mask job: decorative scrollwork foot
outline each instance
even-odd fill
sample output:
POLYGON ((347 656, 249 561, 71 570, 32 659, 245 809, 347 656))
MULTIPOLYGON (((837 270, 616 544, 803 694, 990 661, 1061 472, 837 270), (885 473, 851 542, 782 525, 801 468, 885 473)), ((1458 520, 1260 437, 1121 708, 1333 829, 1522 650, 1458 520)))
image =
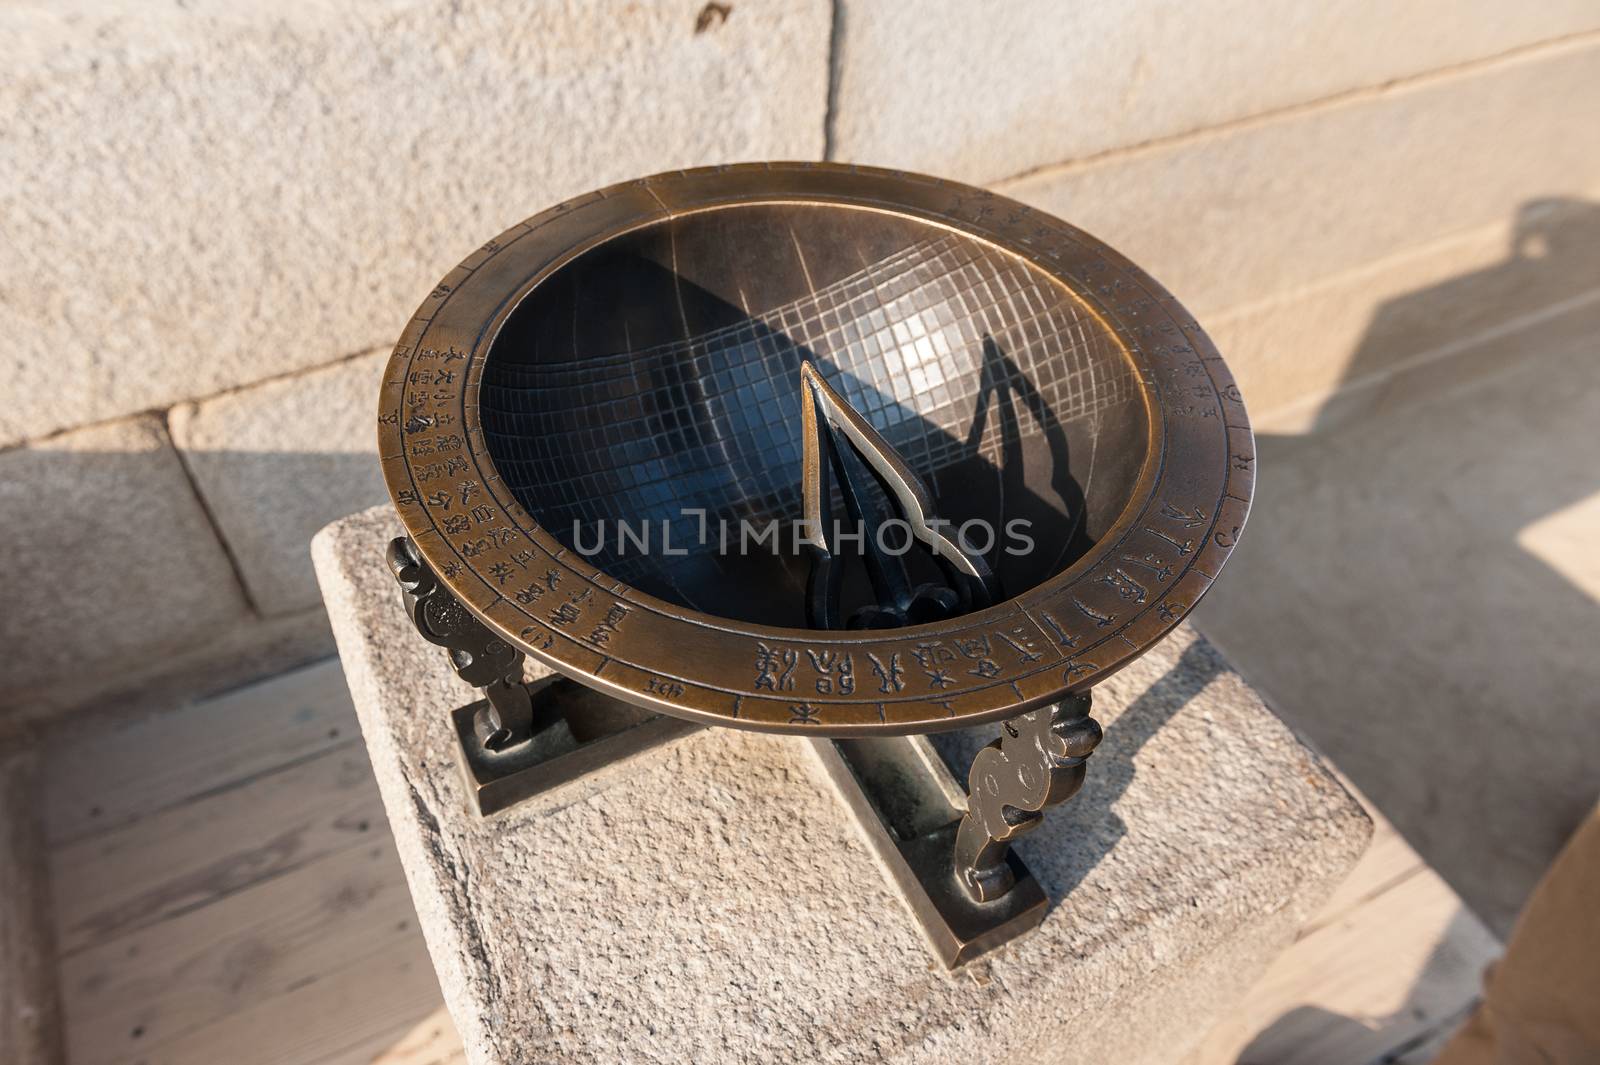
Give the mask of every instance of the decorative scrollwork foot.
POLYGON ((474 717, 474 732, 486 750, 500 750, 532 735, 534 720, 532 701, 522 678, 525 655, 495 635, 442 586, 409 537, 399 537, 388 544, 387 561, 406 597, 411 617, 419 633, 430 642, 445 648, 458 675, 466 682, 484 690, 488 702, 474 717))
POLYGON ((535 717, 531 695, 526 685, 520 680, 502 679, 484 688, 488 703, 477 711, 473 720, 473 731, 484 748, 491 751, 497 751, 532 735, 535 730, 535 717))
POLYGON ((1092 697, 1087 692, 1003 722, 1001 737, 976 754, 969 772, 967 812, 958 826, 954 851, 956 874, 967 894, 979 903, 993 901, 1012 889, 1014 878, 1006 857, 1011 840, 1039 825, 1043 810, 1073 797, 1083 784, 1087 759, 1103 737, 1101 727, 1090 716, 1092 697))

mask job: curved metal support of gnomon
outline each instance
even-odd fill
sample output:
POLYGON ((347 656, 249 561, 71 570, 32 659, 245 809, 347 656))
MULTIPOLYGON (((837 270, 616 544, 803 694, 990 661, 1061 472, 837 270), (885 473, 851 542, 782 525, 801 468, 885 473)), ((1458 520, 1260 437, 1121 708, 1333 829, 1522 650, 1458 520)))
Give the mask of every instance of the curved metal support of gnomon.
MULTIPOLYGON (((808 595, 808 616, 818 628, 901 626, 977 610, 1001 598, 997 579, 984 558, 941 531, 933 500, 924 482, 858 411, 833 389, 809 360, 801 365, 804 515, 810 530, 813 561, 808 595), (844 622, 840 603, 841 565, 832 543, 831 500, 836 489, 853 521, 863 527, 863 560, 877 601, 844 622), (898 517, 938 561, 948 584, 912 586, 902 559, 881 549, 876 532, 883 522, 898 517), (876 500, 859 472, 863 464, 881 490, 883 501, 876 500)), ((1043 810, 1073 797, 1083 783, 1087 759, 1102 737, 1100 726, 1090 717, 1091 695, 1083 693, 1003 722, 1003 735, 976 755, 969 772, 967 809, 959 824, 952 855, 955 876, 973 903, 996 902, 1017 884, 1013 861, 1008 860, 1009 842, 1040 824, 1043 810)))

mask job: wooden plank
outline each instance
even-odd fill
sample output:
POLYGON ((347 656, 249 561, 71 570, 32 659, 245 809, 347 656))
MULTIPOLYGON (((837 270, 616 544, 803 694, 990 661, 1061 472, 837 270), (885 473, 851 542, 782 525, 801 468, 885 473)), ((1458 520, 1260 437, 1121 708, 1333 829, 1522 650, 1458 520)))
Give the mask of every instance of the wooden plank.
POLYGON ((62 962, 61 977, 72 1061, 77 1065, 112 1061, 126 1053, 160 1047, 264 1001, 353 966, 399 942, 420 941, 421 936, 392 839, 378 832, 368 845, 341 850, 278 877, 75 954, 62 962))
POLYGON ((316 754, 360 735, 338 660, 334 659, 171 712, 116 725, 75 731, 53 743, 48 753, 50 771, 46 779, 46 838, 55 846, 114 830, 150 814, 201 795, 249 781, 253 777, 316 754))
POLYGON ((386 834, 386 821, 365 751, 358 740, 350 740, 282 770, 257 776, 245 784, 161 810, 112 832, 92 835, 57 849, 52 855, 59 946, 64 956, 84 951, 303 866, 327 854, 369 842, 373 833, 386 834))
POLYGON ((54 944, 51 932, 49 886, 37 806, 38 766, 36 751, 20 750, 0 754, 0 1062, 57 1065, 63 1060, 54 944))
POLYGON ((441 993, 421 937, 408 937, 348 966, 328 972, 281 995, 266 998, 156 1047, 141 1048, 116 1058, 113 1065, 343 1065, 370 1060, 371 1048, 400 1040, 439 1005, 441 993))
POLYGON ((1237 1062, 1272 1062, 1276 1065, 1347 1065, 1374 1061, 1393 1051, 1414 1046, 1453 1021, 1476 996, 1483 967, 1499 953, 1499 943, 1432 871, 1423 869, 1299 940, 1271 966, 1240 1006, 1215 1029, 1187 1061, 1189 1065, 1233 1065, 1237 1062))
MULTIPOLYGON (((376 1055, 360 1060, 351 1059, 347 1065, 464 1065, 466 1060, 457 1029, 443 1005, 405 1034, 400 1040, 380 1050, 376 1055)), ((336 1065, 331 1062, 317 1062, 316 1065, 336 1065)))

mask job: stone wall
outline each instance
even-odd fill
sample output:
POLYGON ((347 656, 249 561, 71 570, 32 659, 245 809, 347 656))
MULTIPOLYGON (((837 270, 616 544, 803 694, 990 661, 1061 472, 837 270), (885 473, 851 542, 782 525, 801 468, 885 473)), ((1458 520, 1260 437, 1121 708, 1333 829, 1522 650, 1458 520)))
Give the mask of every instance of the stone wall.
POLYGON ((1474 336, 1600 290, 1600 251, 1591 243, 1547 255, 1600 190, 1592 101, 1600 97, 1600 8, 1587 1, 1310 5, 1280 0, 1064 5, 1045 0, 895 4, 856 0, 666 0, 286 2, 247 10, 219 0, 155 9, 108 0, 0 9, 9 58, 0 178, 9 254, 0 258, 0 353, 9 402, 0 405, 0 565, 9 580, 0 719, 17 724, 86 704, 124 708, 153 693, 203 692, 330 649, 308 557, 309 537, 326 522, 382 500, 370 423, 382 354, 422 295, 480 240, 567 196, 608 182, 675 167, 761 158, 827 158, 912 168, 988 185, 1080 224, 1145 264, 1199 314, 1223 346, 1262 426, 1297 432, 1373 393, 1372 381, 1449 352, 1474 336), (1378 307, 1421 287, 1441 291, 1432 315, 1374 323, 1378 307), (1440 280, 1509 262, 1527 267, 1453 298, 1440 280))

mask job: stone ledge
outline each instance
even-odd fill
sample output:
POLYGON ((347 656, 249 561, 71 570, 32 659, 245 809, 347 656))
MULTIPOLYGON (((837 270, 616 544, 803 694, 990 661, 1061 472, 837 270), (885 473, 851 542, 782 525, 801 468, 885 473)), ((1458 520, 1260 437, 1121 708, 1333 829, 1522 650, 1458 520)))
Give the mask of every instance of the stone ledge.
POLYGON ((1489 0, 1419 0, 1404 4, 1365 0, 1335 5, 1280 2, 1244 9, 1219 0, 1173 5, 1146 0, 1064 6, 1056 0, 1016 0, 1000 5, 976 5, 959 0, 898 4, 843 0, 833 138, 837 159, 932 172, 971 183, 994 182, 1045 166, 1139 144, 1461 64, 1600 26, 1600 11, 1583 0, 1509 6, 1489 0))
POLYGON ((1585 195, 1545 199, 1522 207, 1512 219, 1463 233, 1204 320, 1204 326, 1226 358, 1247 400, 1256 432, 1292 433, 1326 429, 1369 408, 1384 381, 1421 364, 1449 362, 1436 368, 1455 380, 1463 371, 1461 355, 1509 327, 1600 295, 1600 189, 1585 195))
POLYGON ((1533 201, 1600 185, 1600 139, 1592 136, 1591 102, 1600 92, 1600 40, 1587 40, 1519 59, 1302 114, 1291 114, 1001 184, 999 191, 1081 226, 1141 264, 1204 322, 1211 316, 1467 230, 1500 222, 1533 201))
MULTIPOLYGON (((447 1002, 473 1062, 549 1061, 1008 1060, 1024 1064, 1073 1057, 1130 1064, 1175 1061, 1286 942, 1360 855, 1371 828, 1360 808, 1203 639, 1186 628, 1098 689, 1097 713, 1108 729, 1083 792, 1019 847, 1054 903, 1040 931, 953 975, 938 968, 800 740, 707 729, 644 758, 635 769, 558 808, 520 809, 486 823, 469 813, 450 747, 448 709, 473 696, 409 626, 382 552, 399 525, 387 506, 330 525, 313 541, 314 558, 376 773, 447 1002)), ((990 737, 985 729, 940 740, 962 758, 990 737)))

